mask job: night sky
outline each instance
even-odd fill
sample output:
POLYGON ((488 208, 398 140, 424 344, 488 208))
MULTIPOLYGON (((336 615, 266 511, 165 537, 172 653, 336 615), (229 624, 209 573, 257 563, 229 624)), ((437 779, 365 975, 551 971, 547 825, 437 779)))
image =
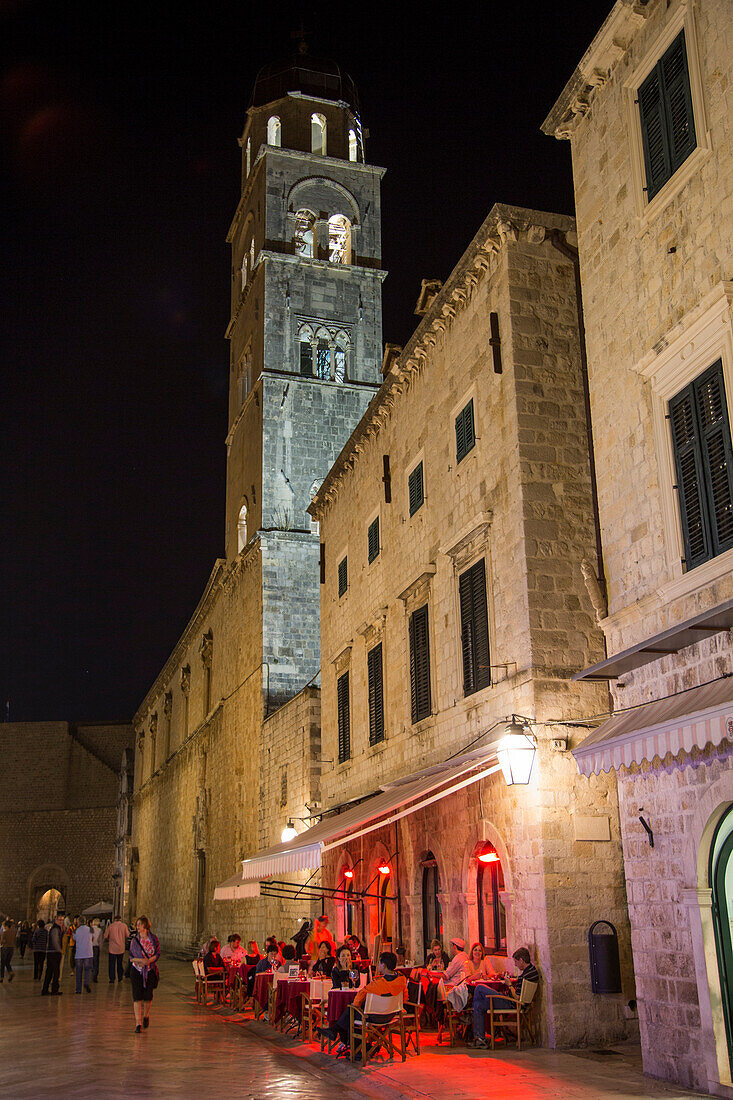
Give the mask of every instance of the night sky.
POLYGON ((405 343, 417 323, 413 310, 422 277, 446 278, 495 201, 569 213, 573 208, 569 145, 543 136, 540 125, 610 9, 612 0, 565 4, 495 3, 428 5, 217 3, 211 5, 60 3, 0 0, 0 212, 2 235, 1 551, 0 700, 13 721, 129 719, 167 657, 200 597, 214 560, 223 552, 229 259, 225 236, 239 197, 239 137, 254 79, 260 66, 293 50, 292 30, 304 22, 313 54, 334 58, 355 79, 361 101, 367 160, 388 170, 383 182, 384 340, 405 343))

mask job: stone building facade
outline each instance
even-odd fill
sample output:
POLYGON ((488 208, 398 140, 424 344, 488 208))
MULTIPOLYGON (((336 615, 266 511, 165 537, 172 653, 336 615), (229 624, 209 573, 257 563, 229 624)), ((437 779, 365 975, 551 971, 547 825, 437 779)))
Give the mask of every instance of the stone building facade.
POLYGON ((134 814, 134 904, 148 911, 164 944, 189 948, 213 929, 224 935, 235 926, 256 937, 285 928, 302 907, 265 899, 237 903, 213 898, 216 885, 231 876, 239 860, 278 838, 289 817, 306 818, 319 804, 317 689, 310 689, 320 669, 318 533, 305 509, 378 387, 381 358, 381 290, 380 169, 366 164, 357 100, 351 81, 334 66, 303 57, 267 67, 258 77, 242 138, 242 193, 228 236, 232 252, 229 413, 224 557, 216 563, 198 609, 135 716, 139 747, 134 814))
POLYGON ((0 728, 0 745, 5 775, 0 794, 0 911, 22 921, 51 916, 57 909, 75 914, 102 900, 113 901, 119 772, 124 755, 132 751, 133 730, 130 724, 73 724, 65 722, 4 723, 0 728))
POLYGON ((728 0, 653 0, 641 5, 618 0, 545 123, 544 132, 571 141, 601 528, 609 611, 600 621, 610 657, 580 671, 580 682, 606 678, 616 714, 577 749, 578 764, 593 783, 606 774, 617 774, 627 886, 645 1071, 653 1075, 725 1096, 733 1096, 733 955, 730 920, 733 902, 729 861, 733 795, 733 656, 730 630, 733 625, 733 476, 730 439, 733 392, 732 246, 733 234, 733 152, 732 137, 733 21, 728 0))
POLYGON ((419 326, 406 348, 391 358, 382 387, 321 487, 309 511, 319 523, 325 564, 321 588, 323 805, 345 810, 294 841, 293 851, 322 836, 321 880, 339 936, 351 926, 371 943, 375 936, 405 944, 409 958, 422 959, 432 936, 483 942, 502 970, 516 947, 527 945, 542 974, 542 1038, 551 1045, 595 1043, 627 1035, 633 989, 615 781, 605 775, 586 783, 567 749, 580 739, 573 720, 607 708, 606 688, 569 680, 575 668, 602 658, 603 643, 583 576, 583 562, 595 562, 595 538, 574 269, 564 250, 576 237, 568 217, 500 205, 491 212, 444 286, 424 285, 419 326), (613 995, 591 992, 587 935, 593 920, 612 921, 620 940, 622 983, 613 995), (496 742, 514 715, 535 741, 535 768, 528 786, 507 784, 496 764, 496 742))

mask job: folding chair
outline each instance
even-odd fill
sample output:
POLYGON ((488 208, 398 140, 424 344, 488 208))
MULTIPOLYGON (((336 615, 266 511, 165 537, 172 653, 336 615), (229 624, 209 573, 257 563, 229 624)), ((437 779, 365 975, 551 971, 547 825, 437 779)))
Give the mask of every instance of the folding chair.
POLYGON ((404 1003, 404 1028, 406 1047, 406 1051, 412 1039, 416 1054, 420 1055, 420 1019, 422 1011, 422 984, 419 974, 416 980, 409 978, 407 988, 407 999, 404 1003))
POLYGON ((203 960, 194 960, 194 967, 198 966, 199 1001, 203 1000, 204 1005, 208 1003, 208 993, 211 988, 214 998, 215 1003, 217 999, 223 1002, 224 994, 224 972, 221 970, 212 970, 207 975, 203 964, 203 960))
POLYGON ((519 996, 509 995, 491 997, 489 1008, 489 1022, 491 1041, 491 1049, 495 1048, 496 1032, 500 1030, 505 1033, 507 1029, 511 1030, 516 1029, 517 1049, 521 1049, 522 1029, 526 1032, 533 1044, 536 1040, 532 1016, 533 1000, 539 983, 523 981, 521 987, 519 996), (495 1000, 513 1001, 512 1006, 500 1005, 495 1005, 495 1000))
POLYGON ((329 991, 332 987, 331 979, 322 979, 318 978, 310 980, 309 992, 301 994, 302 1007, 301 1022, 301 1032, 303 1037, 313 1042, 314 1034, 314 1028, 321 1026, 329 991))
POLYGON ((276 971, 273 975, 273 980, 269 990, 268 997, 267 1017, 271 1026, 275 1026, 274 1016, 277 992, 277 987, 278 981, 281 975, 276 971))
POLYGON ((384 1047, 388 1048, 390 1059, 394 1058, 394 1048, 393 1035, 399 1034, 401 1039, 401 1056, 403 1063, 406 1059, 406 1043, 404 1027, 404 1014, 401 995, 391 996, 384 996, 368 993, 363 1008, 349 1004, 350 1024, 350 1056, 352 1063, 355 1059, 357 1042, 361 1044, 361 1063, 363 1068, 367 1061, 369 1045, 373 1047, 372 1058, 384 1047), (369 1019, 378 1015, 379 1020, 369 1019))
POLYGON ((202 967, 201 959, 196 959, 191 961, 195 979, 195 985, 194 992, 196 1000, 199 1004, 201 1000, 202 982, 202 977, 201 973, 202 967))

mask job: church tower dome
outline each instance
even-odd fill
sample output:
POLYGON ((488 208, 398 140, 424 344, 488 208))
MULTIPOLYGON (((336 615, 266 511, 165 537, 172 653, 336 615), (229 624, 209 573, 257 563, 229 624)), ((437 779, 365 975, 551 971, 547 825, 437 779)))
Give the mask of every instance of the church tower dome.
POLYGON ((305 52, 265 65, 258 74, 255 82, 250 107, 260 107, 283 97, 289 93, 297 92, 304 96, 326 99, 345 103, 358 115, 359 109, 357 92, 351 77, 342 71, 336 63, 327 59, 315 58, 305 52))

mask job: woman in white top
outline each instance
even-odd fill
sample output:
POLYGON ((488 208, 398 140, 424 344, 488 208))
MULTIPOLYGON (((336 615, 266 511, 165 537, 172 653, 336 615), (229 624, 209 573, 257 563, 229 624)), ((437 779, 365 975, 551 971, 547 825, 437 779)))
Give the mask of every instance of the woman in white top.
POLYGON ((497 976, 488 958, 486 958, 484 949, 481 943, 477 942, 472 945, 468 961, 466 967, 467 979, 472 981, 479 979, 492 979, 497 976))

